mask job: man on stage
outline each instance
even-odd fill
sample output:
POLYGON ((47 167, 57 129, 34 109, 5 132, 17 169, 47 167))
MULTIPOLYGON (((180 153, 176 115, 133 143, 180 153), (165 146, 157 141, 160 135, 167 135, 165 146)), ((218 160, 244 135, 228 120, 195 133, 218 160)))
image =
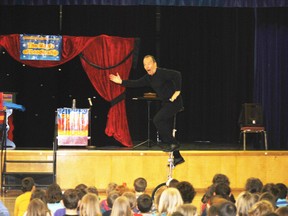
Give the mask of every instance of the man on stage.
POLYGON ((118 72, 116 75, 110 74, 110 80, 118 84, 122 85, 126 87, 141 87, 148 86, 152 88, 156 93, 162 103, 162 107, 153 118, 153 123, 154 123, 162 141, 165 145, 163 149, 166 152, 173 152, 174 160, 174 166, 185 162, 178 149, 179 149, 180 145, 173 135, 173 116, 183 108, 183 104, 181 94, 181 73, 177 71, 168 69, 161 68, 157 67, 157 63, 155 59, 152 55, 146 55, 143 60, 144 68, 146 71, 148 73, 139 79, 135 80, 122 80, 118 72))

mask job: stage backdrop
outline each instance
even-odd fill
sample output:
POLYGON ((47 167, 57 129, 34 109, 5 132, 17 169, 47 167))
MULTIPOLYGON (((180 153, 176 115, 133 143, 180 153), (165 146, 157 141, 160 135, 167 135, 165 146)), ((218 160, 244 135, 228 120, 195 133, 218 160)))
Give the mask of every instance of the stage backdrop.
MULTIPOLYGON (((123 37, 141 37, 141 57, 147 54, 152 54, 156 56, 160 66, 180 70, 183 77, 183 94, 185 110, 179 117, 177 133, 180 141, 185 142, 203 141, 227 143, 239 142, 239 133, 238 120, 242 103, 253 102, 258 102, 262 104, 265 115, 265 125, 267 129, 269 142, 269 149, 288 149, 288 103, 287 40, 288 36, 287 1, 283 0, 272 1, 268 0, 237 0, 211 1, 207 0, 169 1, 73 1, 74 6, 69 0, 60 2, 64 5, 52 5, 51 1, 6 1, 7 4, 21 4, 21 6, 15 7, 1 5, 0 35, 16 33, 37 33, 41 32, 62 35, 117 35, 123 37), (89 7, 75 4, 91 4, 89 7), (42 6, 28 6, 24 3, 31 5, 37 4, 42 6)), ((58 94, 58 88, 66 89, 62 83, 53 89, 50 85, 38 87, 45 81, 50 84, 56 80, 65 80, 65 87, 77 85, 79 79, 63 77, 76 68, 80 73, 80 78, 86 82, 86 74, 82 72, 82 68, 78 61, 72 61, 62 66, 62 72, 58 73, 58 68, 52 68, 49 74, 45 73, 46 69, 39 70, 21 66, 17 61, 14 65, 11 59, 3 55, 3 67, 1 71, 4 79, 0 80, 2 89, 19 90, 19 100, 32 104, 25 114, 27 120, 35 122, 32 129, 22 122, 20 127, 15 128, 15 135, 30 128, 32 132, 39 128, 38 134, 42 132, 38 126, 40 120, 46 123, 47 112, 40 116, 39 111, 28 96, 33 91, 37 91, 37 96, 44 98, 50 102, 62 107, 65 99, 74 94, 78 90, 71 89, 66 95, 58 94), (15 76, 23 71, 23 76, 15 76)), ((137 140, 142 140, 146 139, 145 113, 140 114, 139 103, 127 101, 128 117, 135 126, 130 128, 131 135, 137 140)), ((130 78, 138 78, 145 73, 141 64, 138 69, 130 73, 130 78)), ((48 138, 39 140, 33 139, 34 145, 39 145, 52 137, 52 129, 48 138)), ((138 91, 132 96, 141 96, 144 91, 138 91)), ((28 145, 31 141, 28 137, 24 145, 28 145)), ((101 115, 98 115, 97 124, 99 125, 101 115)), ((70 99, 64 106, 70 105, 70 99)), ((127 89, 127 96, 132 90, 127 89)), ((21 141, 25 141, 21 135, 21 141)))

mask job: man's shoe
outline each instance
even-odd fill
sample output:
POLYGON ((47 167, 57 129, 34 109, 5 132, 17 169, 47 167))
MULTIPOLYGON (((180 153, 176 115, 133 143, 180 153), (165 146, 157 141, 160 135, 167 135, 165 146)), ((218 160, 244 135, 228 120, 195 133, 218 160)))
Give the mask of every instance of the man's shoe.
POLYGON ((178 158, 174 158, 174 167, 185 162, 184 158, 182 157, 178 158))
POLYGON ((169 145, 165 148, 163 148, 163 151, 166 152, 172 152, 180 148, 180 144, 172 144, 170 145, 169 145))
MULTIPOLYGON (((184 163, 185 161, 183 157, 179 157, 181 158, 174 158, 173 163, 173 167, 175 167, 180 164, 184 163)), ((169 162, 167 166, 169 167, 170 166, 169 162)))

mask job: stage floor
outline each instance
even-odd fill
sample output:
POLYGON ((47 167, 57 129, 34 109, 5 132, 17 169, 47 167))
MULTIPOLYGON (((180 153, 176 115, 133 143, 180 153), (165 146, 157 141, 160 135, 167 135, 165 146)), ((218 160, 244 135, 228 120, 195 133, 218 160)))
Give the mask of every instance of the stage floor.
MULTIPOLYGON (((192 142, 181 142, 180 145, 180 151, 243 151, 243 144, 238 142, 230 143, 217 142, 203 141, 196 141, 192 142)), ((153 141, 148 144, 146 141, 144 144, 140 141, 134 141, 134 146, 132 147, 126 147, 120 144, 114 144, 99 146, 92 146, 91 150, 95 149, 96 150, 110 150, 112 151, 117 150, 115 151, 129 150, 136 151, 134 150, 145 151, 162 151, 164 145, 153 141)), ((247 142, 246 150, 254 151, 258 151, 265 150, 264 146, 260 143, 254 144, 250 142, 251 143, 247 142)), ((64 146, 60 147, 57 148, 61 149, 86 149, 86 147, 69 147, 64 146)), ((268 151, 269 149, 269 144, 268 146, 268 151)))
MULTIPOLYGON (((180 150, 183 151, 191 150, 194 151, 227 150, 243 150, 243 145, 238 142, 232 143, 215 142, 205 141, 195 141, 191 142, 181 142, 180 145, 180 150)), ((134 147, 126 147, 120 144, 112 144, 104 145, 106 144, 94 146, 96 151, 97 150, 140 150, 147 151, 145 150, 154 151, 161 151, 163 146, 160 142, 160 144, 153 141, 148 145, 147 143, 142 144, 140 143, 144 143, 141 141, 134 141, 134 147)), ((42 148, 34 147, 17 147, 16 150, 49 150, 53 148, 46 148, 40 147, 42 148)), ((73 147, 69 146, 60 146, 57 148, 62 149, 86 149, 86 147, 77 146, 73 147)), ((262 150, 260 146, 253 145, 248 143, 247 146, 247 150, 262 150)))
MULTIPOLYGON (((242 150, 243 146, 239 143, 219 143, 207 141, 196 141, 192 142, 182 142, 180 145, 180 150, 184 151, 189 150, 197 150, 202 151, 202 150, 206 151, 211 150, 242 150)), ((148 143, 141 144, 141 142, 137 141, 134 142, 134 147, 132 148, 126 148, 122 146, 101 146, 97 147, 97 149, 108 150, 117 150, 121 149, 130 150, 146 150, 157 151, 162 150, 163 144, 162 145, 152 141, 148 146, 148 143)), ((255 148, 254 147, 249 145, 250 150, 251 149, 255 148)))

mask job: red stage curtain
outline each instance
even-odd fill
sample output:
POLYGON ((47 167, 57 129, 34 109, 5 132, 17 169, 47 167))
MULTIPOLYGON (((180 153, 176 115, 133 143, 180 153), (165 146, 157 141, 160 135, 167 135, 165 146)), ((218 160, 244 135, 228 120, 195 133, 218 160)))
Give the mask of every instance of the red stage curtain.
MULTIPOLYGON (((20 60, 20 45, 19 34, 8 35, 0 36, 0 46, 4 47, 9 54, 16 60, 29 66, 41 68, 58 66, 72 59, 81 53, 89 61, 101 67, 108 68, 111 66, 116 65, 120 62, 132 52, 134 48, 134 38, 123 38, 104 35, 93 37, 85 37, 63 36, 63 43, 61 61, 24 61, 20 60)), ((111 101, 119 95, 123 93, 125 89, 120 86, 110 82, 109 78, 109 74, 118 72, 124 79, 128 78, 132 63, 132 55, 125 62, 112 69, 105 69, 103 70, 95 68, 82 59, 81 59, 83 67, 87 74, 91 82, 100 95, 107 101, 111 101)), ((123 100, 113 106, 112 106, 108 114, 108 119, 105 132, 108 136, 112 136, 121 143, 126 146, 132 146, 132 143, 128 126, 125 103, 123 100)))
MULTIPOLYGON (((115 37, 102 36, 104 37, 97 37, 93 43, 91 44, 82 52, 83 56, 87 61, 81 58, 82 65, 94 87, 104 99, 110 102, 124 92, 125 88, 113 83, 109 79, 109 74, 114 74, 119 73, 123 79, 128 79, 132 63, 132 55, 125 61, 122 64, 118 65, 123 59, 129 55, 133 49, 134 45, 134 39, 132 38, 128 39, 115 37), (116 65, 119 66, 112 67, 116 65)), ((109 136, 114 136, 114 138, 126 146, 132 146, 127 120, 126 113, 125 100, 123 100, 111 107, 108 114, 108 119, 105 132, 109 136)))

